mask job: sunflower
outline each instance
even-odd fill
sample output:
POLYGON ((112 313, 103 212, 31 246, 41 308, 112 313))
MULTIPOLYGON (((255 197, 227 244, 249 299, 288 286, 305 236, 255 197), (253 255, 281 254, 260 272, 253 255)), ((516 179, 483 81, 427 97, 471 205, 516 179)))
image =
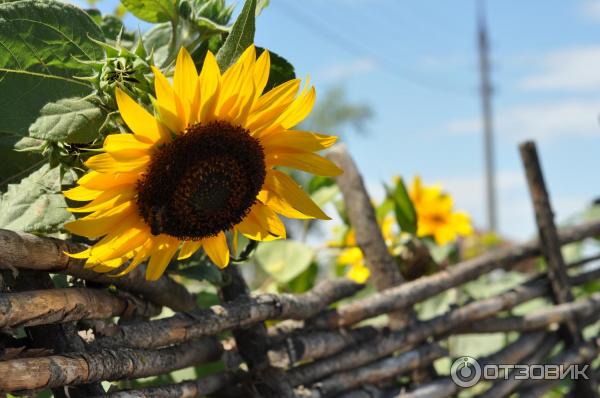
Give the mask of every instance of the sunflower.
MULTIPOLYGON (((342 244, 343 249, 340 253, 337 259, 338 264, 347 266, 348 268, 346 276, 356 282, 361 284, 366 282, 370 274, 369 268, 365 265, 364 257, 361 249, 356 244, 354 229, 350 229, 346 235, 342 244)), ((391 252, 393 243, 394 235, 392 230, 394 222, 393 218, 388 216, 384 218, 383 222, 381 224, 381 232, 387 247, 391 252)))
POLYGON ((69 211, 89 214, 65 225, 67 231, 93 239, 101 238, 92 247, 72 257, 86 259, 86 266, 100 272, 114 271, 130 260, 129 265, 117 275, 126 273, 148 259, 146 278, 152 281, 160 277, 173 257, 185 260, 201 248, 216 265, 222 268, 228 265, 230 257, 228 236, 235 247, 239 233, 253 240, 262 241, 285 238, 286 231, 279 215, 294 218, 329 219, 292 178, 276 167, 282 166, 324 176, 336 176, 342 171, 330 161, 314 153, 329 147, 336 141, 336 137, 291 129, 309 115, 315 100, 315 90, 307 82, 302 90, 300 79, 290 80, 264 93, 270 70, 269 52, 263 51, 257 60, 255 47, 251 45, 229 69, 221 73, 213 54, 208 52, 199 75, 190 54, 183 47, 178 55, 172 84, 158 69, 154 68, 155 87, 154 114, 149 112, 117 87, 115 94, 120 115, 131 133, 107 135, 103 145, 103 153, 92 157, 84 163, 91 171, 78 180, 78 186, 63 193, 70 200, 90 202, 69 211))
POLYGON ((416 176, 413 181, 409 194, 417 214, 417 233, 418 237, 432 236, 438 245, 443 245, 456 240, 458 236, 468 236, 472 234, 473 230, 469 216, 464 212, 453 210, 453 200, 451 196, 444 192, 439 185, 429 186, 423 186, 420 177, 416 176))

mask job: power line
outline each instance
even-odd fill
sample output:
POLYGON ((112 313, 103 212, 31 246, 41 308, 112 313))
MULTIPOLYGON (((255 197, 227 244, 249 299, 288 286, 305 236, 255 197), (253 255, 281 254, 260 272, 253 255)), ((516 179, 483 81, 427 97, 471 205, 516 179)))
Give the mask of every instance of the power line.
POLYGON ((291 2, 286 0, 275 3, 277 6, 272 8, 280 10, 289 18, 298 23, 306 25, 313 32, 325 33, 328 40, 350 54, 362 53, 375 59, 383 68, 390 75, 402 81, 434 91, 441 92, 445 92, 454 95, 467 96, 465 92, 459 91, 452 88, 439 86, 425 80, 411 72, 404 69, 369 48, 351 40, 336 31, 304 11, 303 9, 293 6, 291 2))

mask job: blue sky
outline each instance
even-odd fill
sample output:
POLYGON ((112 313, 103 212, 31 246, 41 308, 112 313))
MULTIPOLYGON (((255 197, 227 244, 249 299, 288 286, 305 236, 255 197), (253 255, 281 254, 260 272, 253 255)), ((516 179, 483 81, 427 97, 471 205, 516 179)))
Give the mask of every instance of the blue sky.
MULTIPOLYGON (((256 43, 280 54, 294 63, 298 76, 310 75, 319 94, 334 84, 344 83, 351 100, 367 103, 376 111, 367 135, 344 135, 374 197, 382 195, 380 183, 399 173, 409 179, 418 172, 426 183, 440 182, 455 198, 456 206, 470 212, 477 226, 484 227, 483 161, 478 90, 479 81, 476 48, 475 0, 437 1, 402 0, 272 0, 257 21, 256 43)), ((487 9, 495 91, 494 101, 499 201, 500 231, 509 237, 526 238, 534 233, 533 216, 516 144, 530 138, 537 141, 554 206, 559 220, 581 209, 600 193, 600 0, 563 1, 559 0, 487 0, 487 9)), ((104 0, 99 5, 104 11, 114 8, 116 0, 104 0)), ((131 28, 139 23, 129 16, 126 22, 131 28)))

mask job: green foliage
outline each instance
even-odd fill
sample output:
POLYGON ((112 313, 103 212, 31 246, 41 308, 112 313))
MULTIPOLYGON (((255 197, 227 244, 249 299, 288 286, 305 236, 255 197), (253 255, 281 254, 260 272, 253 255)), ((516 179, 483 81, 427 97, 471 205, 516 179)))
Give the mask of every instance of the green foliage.
POLYGON ((130 12, 137 17, 145 21, 153 23, 157 23, 170 21, 174 21, 178 18, 176 0, 121 0, 122 3, 126 8, 130 12))
POLYGON ((220 68, 224 71, 237 60, 244 50, 254 43, 256 0, 246 0, 245 4, 232 28, 225 42, 217 53, 216 58, 220 68))
POLYGON ((0 134, 9 134, 15 136, 26 136, 30 125, 37 117, 40 110, 46 103, 69 97, 81 96, 91 93, 91 88, 87 83, 73 77, 88 73, 88 67, 77 60, 98 60, 103 58, 102 48, 90 40, 90 37, 101 41, 103 36, 100 29, 85 12, 73 6, 53 1, 25 0, 0 4, 0 41, 4 44, 0 49, 0 68, 2 75, 0 82, 0 134))
POLYGON ((8 191, 0 197, 0 228, 36 233, 50 233, 59 230, 65 221, 74 218, 66 209, 65 199, 61 192, 61 177, 59 168, 50 168, 49 165, 44 165, 17 184, 8 185, 8 191))
POLYGON ((391 199, 393 203, 396 220, 401 229, 405 232, 415 234, 417 230, 417 214, 404 183, 402 178, 400 176, 393 190, 386 186, 387 197, 391 199))
MULTIPOLYGON (((16 150, 28 143, 31 143, 33 139, 11 135, 4 135, 0 134, 0 159, 2 159, 2 167, 0 167, 0 191, 4 191, 8 183, 17 181, 20 176, 25 175, 29 172, 40 166, 44 160, 41 154, 32 151, 20 152, 16 150)), ((37 142, 38 146, 41 143, 37 142)))
POLYGON ((39 118, 31 125, 29 130, 30 136, 36 138, 55 142, 62 141, 68 143, 87 143, 93 141, 98 135, 100 128, 104 122, 106 117, 105 112, 91 101, 81 98, 67 98, 48 103, 41 109, 39 118))
POLYGON ((310 246, 300 242, 291 240, 280 240, 261 244, 256 250, 256 258, 262 269, 272 277, 279 283, 287 283, 299 275, 309 267, 315 255, 314 249, 310 246))

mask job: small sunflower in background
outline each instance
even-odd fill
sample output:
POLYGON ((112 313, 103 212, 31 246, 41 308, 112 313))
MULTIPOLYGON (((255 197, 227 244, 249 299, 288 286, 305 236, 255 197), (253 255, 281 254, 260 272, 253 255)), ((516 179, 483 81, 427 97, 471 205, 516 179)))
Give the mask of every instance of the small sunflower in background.
POLYGON ((342 171, 330 161, 314 153, 332 146, 337 138, 310 132, 291 130, 311 112, 315 99, 315 90, 307 84, 300 92, 301 80, 294 79, 263 93, 269 76, 270 64, 269 53, 264 50, 257 60, 255 48, 251 46, 241 56, 238 61, 222 74, 212 53, 208 52, 199 75, 191 56, 182 48, 177 59, 172 85, 155 67, 155 115, 150 113, 118 88, 115 95, 121 117, 132 133, 110 135, 104 140, 103 153, 92 157, 84 164, 92 170, 78 180, 78 186, 63 193, 68 199, 91 202, 69 211, 91 214, 65 225, 70 232, 92 239, 102 238, 89 249, 71 256, 86 259, 86 266, 100 272, 114 271, 131 259, 130 265, 118 275, 128 272, 148 259, 146 278, 153 281, 160 277, 172 258, 186 259, 202 248, 214 263, 222 268, 229 264, 230 253, 226 232, 230 232, 235 246, 238 232, 257 242, 286 238, 285 226, 277 214, 292 218, 329 219, 291 177, 274 167, 282 166, 324 176, 336 176, 342 171))
MULTIPOLYGON (((364 257, 362 251, 356 244, 354 229, 350 229, 347 233, 341 245, 342 249, 337 258, 337 263, 347 267, 347 271, 346 276, 358 283, 362 284, 366 282, 370 274, 369 270, 365 263, 364 257)), ((381 232, 387 247, 391 251, 393 247, 394 233, 393 234, 394 219, 390 216, 386 216, 381 224, 381 232)), ((334 247, 334 244, 329 245, 334 247)))
POLYGON ((454 241, 460 236, 468 236, 473 234, 473 228, 468 214, 461 211, 454 211, 453 206, 453 200, 451 196, 442 190, 441 186, 437 185, 427 186, 423 186, 420 176, 415 176, 409 194, 417 215, 417 236, 421 237, 432 236, 438 245, 444 245, 454 241))

